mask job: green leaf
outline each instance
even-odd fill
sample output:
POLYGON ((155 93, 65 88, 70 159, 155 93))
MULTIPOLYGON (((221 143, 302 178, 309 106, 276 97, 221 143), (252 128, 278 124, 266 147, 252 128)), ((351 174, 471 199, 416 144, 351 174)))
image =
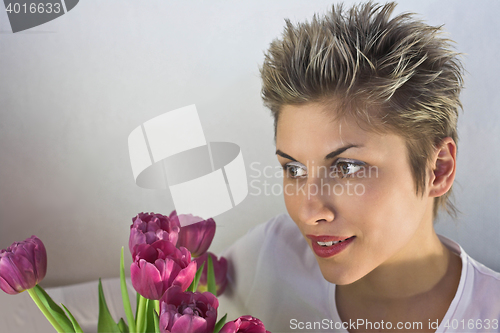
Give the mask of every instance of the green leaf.
POLYGON ((186 290, 188 291, 195 292, 197 289, 203 270, 205 263, 203 262, 201 266, 198 269, 195 275, 195 277, 192 283, 188 289, 186 290))
MULTIPOLYGON (((120 318, 119 322, 118 323, 118 328, 120 329, 121 333, 129 333, 129 329, 127 325, 123 319, 124 318, 120 318)), ((133 330, 132 332, 134 332, 133 330)))
POLYGON ((212 259, 210 255, 208 255, 208 259, 207 276, 207 285, 208 291, 212 293, 215 296, 217 296, 217 291, 216 286, 215 275, 213 267, 212 259))
POLYGON ((125 278, 124 259, 124 249, 122 246, 121 250, 120 265, 120 282, 122 298, 124 309, 128 323, 132 332, 136 332, 135 321, 133 314, 131 306, 125 278))
POLYGON ((54 302, 51 297, 47 294, 43 288, 37 285, 33 289, 34 291, 48 310, 57 322, 65 332, 69 332, 74 333, 75 331, 72 323, 70 319, 66 315, 63 309, 54 302))
POLYGON ((67 313, 72 323, 74 330, 74 332, 79 333, 83 333, 83 331, 78 323, 70 311, 62 304, 61 304, 64 309, 67 313))
POLYGON ((213 333, 218 333, 224 325, 226 323, 227 313, 216 323, 213 333))
POLYGON ((99 305, 98 328, 98 333, 121 333, 119 328, 113 319, 111 315, 107 306, 105 298, 102 287, 101 279, 99 279, 98 292, 99 290, 99 305))

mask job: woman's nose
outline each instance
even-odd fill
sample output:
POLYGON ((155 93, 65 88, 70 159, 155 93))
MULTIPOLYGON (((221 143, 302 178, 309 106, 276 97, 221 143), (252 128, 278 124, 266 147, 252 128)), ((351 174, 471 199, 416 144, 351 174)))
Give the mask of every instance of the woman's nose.
POLYGON ((333 207, 332 197, 329 192, 324 187, 320 179, 310 179, 305 185, 304 191, 302 191, 300 201, 300 208, 299 216, 302 221, 307 224, 314 225, 320 222, 331 222, 335 219, 335 215, 333 207))

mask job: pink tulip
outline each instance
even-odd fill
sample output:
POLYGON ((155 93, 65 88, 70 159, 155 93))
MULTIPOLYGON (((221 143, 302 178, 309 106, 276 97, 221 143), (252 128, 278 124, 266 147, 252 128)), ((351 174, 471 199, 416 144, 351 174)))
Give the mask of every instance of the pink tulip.
POLYGON ((159 321, 160 331, 163 333, 177 332, 178 333, 200 333, 213 332, 217 318, 218 299, 209 292, 200 293, 184 292, 177 286, 172 286, 165 294, 160 303, 160 312, 159 321))
POLYGON ((35 236, 18 243, 14 243, 6 249, 0 250, 0 289, 9 294, 13 295, 34 287, 45 277, 47 268, 47 256, 45 247, 41 240, 35 236))
POLYGON ((227 283, 227 261, 223 256, 218 260, 214 254, 210 252, 207 252, 201 256, 194 259, 197 263, 197 267, 201 267, 202 263, 205 263, 201 277, 198 286, 197 291, 202 292, 207 291, 207 278, 208 258, 208 254, 212 259, 216 283, 217 292, 217 296, 220 296, 224 291, 226 287, 227 283))
POLYGON ((244 315, 233 321, 227 322, 218 333, 271 333, 266 330, 264 324, 258 319, 249 315, 244 315))
POLYGON ((139 244, 151 244, 158 240, 167 240, 176 245, 180 228, 179 219, 172 219, 164 215, 151 213, 140 213, 132 219, 133 223, 130 228, 129 248, 133 258, 136 257, 135 246, 139 244))
MULTIPOLYGON (((178 238, 177 247, 186 247, 191 253, 192 257, 198 257, 204 254, 210 246, 214 237, 216 229, 216 222, 211 218, 202 221, 200 217, 196 217, 190 214, 185 215, 178 215, 185 221, 187 221, 188 225, 182 226, 179 233, 178 238), (200 221, 190 224, 189 224, 190 219, 192 221, 200 221)), ((170 219, 179 219, 174 210, 170 215, 170 219)))
POLYGON ((186 290, 192 282, 196 273, 197 267, 197 263, 191 260, 191 256, 188 250, 184 248, 177 249, 171 242, 163 240, 159 240, 151 244, 140 244, 136 245, 136 255, 131 266, 131 279, 134 289, 145 298, 155 300, 159 300, 170 286, 175 285, 180 286, 182 290, 186 290))

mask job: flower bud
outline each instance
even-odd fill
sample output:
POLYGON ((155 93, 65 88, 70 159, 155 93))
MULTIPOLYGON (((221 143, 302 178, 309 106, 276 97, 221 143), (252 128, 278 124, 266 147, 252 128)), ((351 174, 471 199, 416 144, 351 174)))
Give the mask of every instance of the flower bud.
POLYGON ((191 260, 191 256, 188 250, 184 248, 178 249, 169 241, 162 240, 158 240, 151 245, 147 244, 138 244, 136 247, 136 255, 131 266, 131 278, 132 284, 135 290, 144 297, 153 300, 159 300, 170 286, 175 285, 180 286, 182 290, 186 290, 192 282, 196 273, 197 267, 197 263, 191 260))
MULTIPOLYGON (((216 222, 211 218, 200 221, 201 218, 189 214, 187 215, 181 215, 183 220, 190 221, 188 220, 198 221, 181 227, 178 237, 177 247, 186 247, 191 253, 192 257, 198 257, 204 254, 210 246, 214 237, 216 229, 216 222)), ((170 216, 172 218, 176 218, 175 210, 170 216)))
POLYGON ((176 245, 180 228, 179 220, 175 218, 173 219, 170 218, 161 214, 147 213, 140 213, 132 219, 133 223, 130 228, 129 247, 133 258, 136 256, 135 247, 140 244, 152 244, 158 240, 169 240, 174 246, 176 245))
POLYGON ((45 247, 41 240, 35 236, 18 243, 14 243, 6 249, 0 250, 0 289, 9 294, 13 295, 34 287, 45 277, 47 268, 47 256, 45 247))
POLYGON ((197 291, 202 292, 207 291, 207 282, 208 260, 208 255, 210 255, 212 259, 213 266, 216 283, 217 292, 217 296, 220 296, 224 291, 226 287, 227 283, 227 260, 222 256, 219 260, 212 252, 207 252, 201 256, 194 259, 197 263, 197 266, 200 267, 204 263, 205 263, 200 280, 198 286, 197 291))
POLYGON ((233 321, 227 322, 218 333, 271 333, 266 330, 264 325, 260 319, 248 315, 244 315, 233 321))
POLYGON ((200 333, 213 332, 217 318, 217 309, 219 304, 217 298, 209 292, 201 293, 183 292, 178 286, 172 286, 165 294, 160 303, 160 307, 159 326, 162 333, 176 332, 183 333, 200 333))

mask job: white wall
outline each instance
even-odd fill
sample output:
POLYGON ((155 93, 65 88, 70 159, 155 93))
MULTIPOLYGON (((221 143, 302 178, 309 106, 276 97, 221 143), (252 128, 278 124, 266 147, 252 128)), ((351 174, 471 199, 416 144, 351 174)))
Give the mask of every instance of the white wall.
MULTIPOLYGON (((280 0, 212 1, 164 1, 85 0, 61 18, 23 32, 11 34, 5 10, 0 8, 0 249, 35 234, 43 240, 48 250, 49 268, 44 285, 49 286, 78 282, 118 275, 119 248, 127 247, 130 219, 142 210, 168 214, 174 207, 169 192, 143 189, 135 185, 128 156, 127 137, 134 128, 157 115, 187 105, 196 104, 207 140, 235 142, 242 149, 249 177, 257 175, 250 168, 250 163, 257 162, 264 166, 278 166, 274 153, 272 119, 260 100, 260 85, 258 67, 271 40, 281 34, 285 16, 295 21, 310 18, 314 12, 325 12, 333 1, 280 0)), ((457 182, 455 189, 456 202, 462 213, 456 222, 443 215, 437 227, 439 232, 459 242, 471 256, 496 270, 500 270, 499 176, 500 156, 499 83, 500 1, 401 1, 396 11, 414 11, 433 25, 443 25, 457 43, 457 50, 466 53, 464 60, 468 72, 463 97, 464 111, 461 116, 457 182)), ((282 196, 254 195, 257 190, 250 188, 250 196, 236 208, 217 217, 218 229, 211 251, 218 253, 252 227, 285 210, 282 196)), ((273 178, 270 184, 279 184, 281 179, 273 178)))

